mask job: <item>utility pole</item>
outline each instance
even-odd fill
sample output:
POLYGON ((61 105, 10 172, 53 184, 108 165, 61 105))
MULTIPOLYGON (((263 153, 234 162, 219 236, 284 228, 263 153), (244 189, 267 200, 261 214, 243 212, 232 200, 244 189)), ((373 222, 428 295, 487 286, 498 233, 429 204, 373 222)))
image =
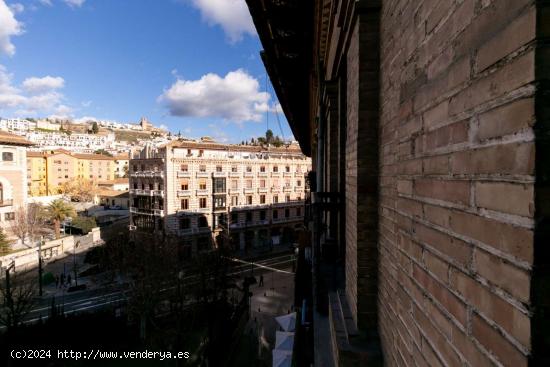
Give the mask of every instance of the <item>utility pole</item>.
POLYGON ((38 251, 38 269, 39 291, 39 295, 41 298, 43 294, 42 283, 42 271, 43 273, 42 264, 42 257, 41 252, 43 240, 43 236, 41 236, 41 238, 39 242, 38 251))

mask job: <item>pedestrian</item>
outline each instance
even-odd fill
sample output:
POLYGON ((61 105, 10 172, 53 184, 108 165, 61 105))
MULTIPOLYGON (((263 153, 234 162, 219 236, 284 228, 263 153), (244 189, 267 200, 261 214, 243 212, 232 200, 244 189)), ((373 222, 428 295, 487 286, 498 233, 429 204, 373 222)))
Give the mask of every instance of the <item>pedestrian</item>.
POLYGON ((67 277, 67 283, 69 287, 71 284, 71 276, 70 273, 67 277))
POLYGON ((259 281, 259 285, 257 286, 262 287, 263 287, 264 283, 264 280, 263 275, 260 275, 259 281))

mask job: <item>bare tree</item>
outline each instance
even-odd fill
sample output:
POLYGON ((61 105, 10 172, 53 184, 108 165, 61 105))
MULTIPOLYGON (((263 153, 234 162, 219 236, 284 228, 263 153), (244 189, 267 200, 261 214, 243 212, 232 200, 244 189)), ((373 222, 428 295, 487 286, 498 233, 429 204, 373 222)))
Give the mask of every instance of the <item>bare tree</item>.
POLYGON ((30 205, 18 207, 15 212, 15 219, 11 223, 11 230, 14 235, 21 240, 22 245, 26 245, 27 238, 31 243, 31 245, 35 243, 44 230, 44 215, 43 208, 37 204, 28 204, 30 205))
POLYGON ((78 201, 85 202, 90 202, 94 200, 95 196, 99 193, 99 189, 97 184, 95 181, 83 178, 78 178, 78 179, 65 182, 58 186, 57 191, 61 194, 69 198, 74 199, 78 201))
POLYGON ((5 283, 0 285, 0 295, 2 296, 3 302, 0 308, 0 324, 10 328, 16 327, 21 324, 24 318, 30 311, 34 303, 34 296, 36 291, 34 282, 24 280, 21 276, 6 274, 5 283))

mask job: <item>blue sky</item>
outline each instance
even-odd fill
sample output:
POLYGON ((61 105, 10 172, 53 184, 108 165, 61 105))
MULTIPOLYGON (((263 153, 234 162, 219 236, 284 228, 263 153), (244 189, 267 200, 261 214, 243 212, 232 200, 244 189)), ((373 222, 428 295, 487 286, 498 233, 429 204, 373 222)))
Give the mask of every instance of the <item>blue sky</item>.
MULTIPOLYGON (((243 0, 0 0, 0 117, 68 116, 77 119, 89 117, 135 123, 143 115, 158 125, 165 124, 171 131, 194 137, 209 135, 223 141, 236 142, 263 134, 266 128, 266 117, 275 134, 280 134, 275 110, 280 110, 270 84, 266 92, 265 71, 259 55, 261 46, 243 0)), ((292 135, 283 114, 278 113, 286 138, 292 135)))

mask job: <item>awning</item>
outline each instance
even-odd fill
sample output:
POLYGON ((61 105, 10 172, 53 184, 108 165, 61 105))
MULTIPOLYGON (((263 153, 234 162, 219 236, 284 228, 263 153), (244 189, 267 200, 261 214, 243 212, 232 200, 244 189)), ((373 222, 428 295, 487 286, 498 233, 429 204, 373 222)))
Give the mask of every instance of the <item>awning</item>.
POLYGON ((284 331, 289 332, 293 332, 295 331, 296 319, 296 313, 294 312, 287 315, 279 316, 275 318, 275 319, 284 331))

